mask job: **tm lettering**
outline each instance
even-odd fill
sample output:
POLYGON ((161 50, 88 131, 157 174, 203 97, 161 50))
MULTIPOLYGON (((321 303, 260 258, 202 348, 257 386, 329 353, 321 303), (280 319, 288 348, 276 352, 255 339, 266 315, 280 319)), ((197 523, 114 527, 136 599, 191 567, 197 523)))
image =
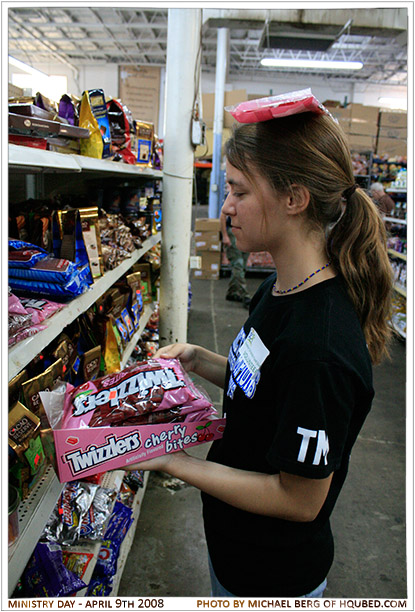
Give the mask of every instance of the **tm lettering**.
POLYGON ((315 447, 313 465, 320 465, 322 457, 326 466, 327 464, 327 457, 329 450, 329 443, 327 433, 323 430, 312 430, 300 427, 298 427, 297 432, 302 438, 300 448, 297 459, 299 462, 304 463, 306 459, 308 451, 315 447), (311 441, 316 439, 316 443, 311 441))

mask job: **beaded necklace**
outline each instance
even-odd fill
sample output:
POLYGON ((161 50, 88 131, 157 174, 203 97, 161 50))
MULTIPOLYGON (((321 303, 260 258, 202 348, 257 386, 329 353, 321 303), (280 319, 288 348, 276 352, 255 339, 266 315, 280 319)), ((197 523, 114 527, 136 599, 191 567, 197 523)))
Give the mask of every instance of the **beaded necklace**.
POLYGON ((295 286, 289 289, 285 290, 280 290, 276 289, 276 283, 274 283, 273 290, 273 292, 282 295, 280 294, 285 294, 291 292, 300 287, 304 284, 311 278, 332 264, 330 259, 327 263, 320 268, 315 271, 306 278, 301 282, 295 286))

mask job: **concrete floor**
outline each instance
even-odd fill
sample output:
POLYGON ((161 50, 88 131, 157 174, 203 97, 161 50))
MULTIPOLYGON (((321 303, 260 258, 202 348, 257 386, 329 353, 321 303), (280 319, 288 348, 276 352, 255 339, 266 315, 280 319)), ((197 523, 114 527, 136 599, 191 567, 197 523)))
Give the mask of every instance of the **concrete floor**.
MULTIPOLYGON (((407 597, 406 578, 405 478, 405 344, 397 339, 392 348, 392 360, 374 368, 376 396, 373 408, 355 445, 348 478, 338 501, 332 520, 336 549, 335 561, 329 574, 325 596, 331 598, 403 598, 407 597)), ((151 473, 135 537, 120 586, 118 596, 204 597, 209 595, 210 588, 202 523, 200 495, 198 491, 161 473, 151 473)), ((246 311, 241 305, 225 301, 228 278, 222 278, 218 281, 192 280, 193 299, 189 320, 188 341, 203 345, 227 356, 230 344, 246 318, 246 311)), ((216 407, 221 407, 221 392, 212 385, 204 384, 216 407)), ((248 288, 252 294, 262 281, 262 276, 248 276, 248 288)), ((208 449, 206 444, 195 448, 192 453, 203 457, 208 449)))

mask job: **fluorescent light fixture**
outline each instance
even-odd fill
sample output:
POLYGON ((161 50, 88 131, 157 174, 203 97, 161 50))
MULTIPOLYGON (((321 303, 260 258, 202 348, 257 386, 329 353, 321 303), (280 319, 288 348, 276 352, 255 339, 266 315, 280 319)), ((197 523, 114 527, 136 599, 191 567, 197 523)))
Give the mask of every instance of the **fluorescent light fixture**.
POLYGON ((13 66, 25 72, 34 76, 50 76, 45 73, 36 69, 29 65, 9 55, 8 58, 8 63, 13 66))
POLYGON ((379 106, 387 107, 387 108, 403 110, 407 110, 407 100, 408 99, 404 98, 379 97, 378 100, 379 106))
POLYGON ((260 63, 264 66, 268 67, 301 68, 312 68, 326 70, 324 69, 333 70, 359 70, 363 67, 363 63, 359 62, 327 60, 290 59, 270 58, 263 58, 260 63))

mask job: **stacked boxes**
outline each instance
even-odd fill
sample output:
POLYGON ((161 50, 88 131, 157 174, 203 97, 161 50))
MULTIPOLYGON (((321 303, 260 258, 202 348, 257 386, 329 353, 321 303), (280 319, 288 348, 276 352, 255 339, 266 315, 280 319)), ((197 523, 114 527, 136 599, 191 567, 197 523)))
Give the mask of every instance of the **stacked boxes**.
POLYGON ((360 152, 367 151, 372 151, 381 156, 386 155, 391 156, 407 156, 407 113, 400 111, 384 111, 377 107, 353 103, 343 107, 334 105, 328 100, 327 105, 331 113, 335 117, 346 134, 351 150, 360 152))
POLYGON ((219 219, 200 218, 195 220, 195 230, 194 235, 195 241, 196 255, 201 257, 201 269, 194 270, 194 277, 200 279, 208 279, 215 280, 219 279, 221 254, 220 225, 219 219))
POLYGON ((379 108, 372 106, 365 106, 361 104, 350 104, 350 128, 348 134, 349 145, 351 149, 360 151, 369 150, 373 151, 376 143, 376 139, 378 128, 378 120, 379 108))
POLYGON ((391 156, 406 156, 407 152, 407 112, 387 112, 381 111, 379 117, 379 127, 377 149, 377 154, 382 155, 387 154, 391 156))
POLYGON ((379 108, 376 107, 353 103, 345 107, 338 107, 330 108, 331 114, 338 119, 340 125, 347 136, 350 147, 352 151, 374 151, 375 147, 378 128, 378 120, 379 108))

